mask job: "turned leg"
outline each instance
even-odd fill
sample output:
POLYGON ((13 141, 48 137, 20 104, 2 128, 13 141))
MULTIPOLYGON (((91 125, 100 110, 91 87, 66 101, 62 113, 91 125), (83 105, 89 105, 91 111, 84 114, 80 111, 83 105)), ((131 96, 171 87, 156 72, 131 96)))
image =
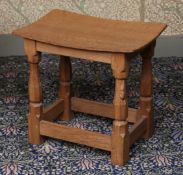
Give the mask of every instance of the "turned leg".
POLYGON ((153 79, 152 72, 152 59, 154 52, 155 42, 154 42, 147 48, 142 52, 142 71, 141 75, 140 94, 140 100, 139 105, 140 115, 138 116, 143 117, 141 116, 147 117, 147 128, 145 133, 143 137, 146 138, 148 138, 152 136, 153 132, 153 126, 152 107, 152 83, 153 79))
POLYGON ((42 115, 43 110, 42 103, 42 93, 40 80, 39 69, 39 63, 41 59, 40 58, 40 53, 36 51, 36 46, 35 41, 29 40, 25 40, 24 44, 25 48, 25 51, 28 57, 28 61, 30 66, 29 87, 29 109, 28 124, 28 128, 29 142, 32 144, 41 144, 43 141, 43 139, 40 134, 40 122, 42 115))
POLYGON ((112 149, 111 153, 112 159, 112 163, 118 165, 123 165, 128 161, 129 157, 129 141, 128 124, 127 120, 128 114, 128 107, 126 91, 126 80, 128 73, 128 61, 126 55, 121 55, 113 58, 112 63, 112 67, 113 75, 115 78, 115 91, 113 104, 114 106, 115 118, 113 122, 112 139, 112 149))
POLYGON ((60 59, 60 83, 59 98, 64 99, 64 112, 61 114, 60 119, 64 120, 68 120, 72 119, 73 115, 71 109, 71 84, 72 72, 72 68, 70 60, 70 58, 65 56, 61 56, 60 59))

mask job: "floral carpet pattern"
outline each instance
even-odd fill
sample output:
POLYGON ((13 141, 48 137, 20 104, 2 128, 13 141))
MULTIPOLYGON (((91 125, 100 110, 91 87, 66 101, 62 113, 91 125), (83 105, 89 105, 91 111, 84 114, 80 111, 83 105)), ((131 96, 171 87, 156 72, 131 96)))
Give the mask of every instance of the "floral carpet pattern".
MULTIPOLYGON (((117 166, 111 165, 110 153, 105 151, 84 146, 53 139, 47 139, 45 143, 39 146, 28 144, 27 133, 27 123, 28 101, 27 87, 28 81, 28 65, 25 57, 2 57, 0 60, 0 175, 25 175, 29 174, 44 175, 118 175, 179 175, 183 174, 183 77, 183 58, 174 57, 168 58, 153 58, 154 89, 154 121, 155 131, 153 137, 149 139, 141 139, 134 144, 130 151, 131 160, 124 166, 117 166)), ((114 82, 109 65, 73 59, 72 61, 73 69, 73 93, 77 96, 104 102, 112 102, 114 90, 114 82)), ((51 55, 43 55, 41 66, 41 76, 44 93, 44 105, 48 105, 56 98, 58 90, 58 57, 51 55)), ((103 133, 110 134, 112 121, 108 119, 101 118, 79 113, 74 113, 74 119, 69 122, 57 121, 75 127, 96 131, 103 133)), ((129 100, 130 107, 136 107, 139 94, 139 81, 140 59, 132 61, 128 84, 129 100)))

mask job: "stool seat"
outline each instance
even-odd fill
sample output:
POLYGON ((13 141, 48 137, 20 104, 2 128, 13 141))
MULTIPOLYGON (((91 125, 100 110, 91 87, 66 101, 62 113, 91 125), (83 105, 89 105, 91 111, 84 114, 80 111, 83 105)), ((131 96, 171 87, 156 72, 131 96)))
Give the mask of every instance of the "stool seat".
POLYGON ((99 51, 116 52, 129 53, 140 50, 157 38, 166 27, 166 25, 161 23, 128 22, 126 21, 116 20, 102 19, 94 17, 82 15, 75 13, 68 12, 56 9, 52 11, 42 18, 36 22, 13 32, 16 35, 29 39, 58 46, 61 46, 78 49, 99 51))

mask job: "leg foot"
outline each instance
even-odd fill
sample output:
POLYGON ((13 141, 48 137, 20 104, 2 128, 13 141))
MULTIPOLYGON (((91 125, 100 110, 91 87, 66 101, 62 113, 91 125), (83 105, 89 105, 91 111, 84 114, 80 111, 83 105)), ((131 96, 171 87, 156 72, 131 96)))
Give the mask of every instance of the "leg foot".
POLYGON ((124 165, 129 159, 129 140, 128 127, 128 123, 123 121, 114 121, 113 123, 112 140, 112 148, 111 155, 112 163, 116 165, 124 165))
POLYGON ((38 145, 43 143, 44 141, 43 137, 40 134, 40 122, 42 111, 42 106, 41 102, 40 104, 31 103, 29 108, 28 125, 28 129, 29 143, 34 144, 38 144, 38 145))

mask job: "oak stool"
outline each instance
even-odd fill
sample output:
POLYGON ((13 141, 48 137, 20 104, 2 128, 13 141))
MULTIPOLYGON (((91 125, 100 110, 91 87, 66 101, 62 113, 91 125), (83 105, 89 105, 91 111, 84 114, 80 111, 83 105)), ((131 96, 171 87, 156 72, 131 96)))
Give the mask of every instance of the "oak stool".
POLYGON ((147 138, 151 137, 153 132, 152 117, 152 70, 151 59, 153 55, 156 39, 167 26, 161 23, 130 22, 118 20, 101 19, 96 17, 87 16, 60 10, 53 10, 36 22, 20 29, 15 30, 13 34, 23 37, 24 41, 25 51, 28 57, 28 61, 30 65, 29 90, 29 101, 30 99, 28 124, 29 142, 33 144, 39 144, 43 143, 43 137, 45 136, 85 145, 109 151, 111 152, 111 160, 113 164, 123 165, 129 160, 129 148, 138 138, 147 138), (115 92, 113 104, 107 104, 74 97, 71 97, 71 74, 72 69, 69 57, 79 58, 111 64, 113 75, 115 79, 115 92), (41 52, 45 52, 60 55, 60 86, 58 99, 51 105, 43 110, 42 102, 42 91, 39 72, 39 63, 41 59, 41 52), (72 111, 76 111, 114 119, 112 133, 111 135, 107 135, 96 132, 92 132, 55 123, 54 120, 58 117, 63 120, 70 120, 72 117, 72 111), (126 90, 126 81, 128 74, 130 61, 136 54, 141 54, 143 63, 142 66, 139 107, 138 109, 128 108, 128 104, 126 90), (129 123, 133 123, 133 126, 128 130, 129 123))

